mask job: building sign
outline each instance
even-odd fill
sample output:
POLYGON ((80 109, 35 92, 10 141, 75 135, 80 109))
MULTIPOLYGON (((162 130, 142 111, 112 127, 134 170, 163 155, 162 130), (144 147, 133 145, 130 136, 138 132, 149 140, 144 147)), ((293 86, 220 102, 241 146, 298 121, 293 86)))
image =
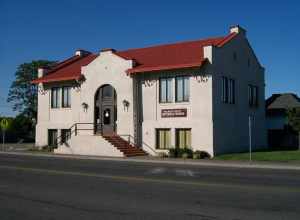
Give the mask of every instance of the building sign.
POLYGON ((187 109, 162 109, 161 112, 161 116, 162 118, 177 117, 186 117, 187 115, 187 109))

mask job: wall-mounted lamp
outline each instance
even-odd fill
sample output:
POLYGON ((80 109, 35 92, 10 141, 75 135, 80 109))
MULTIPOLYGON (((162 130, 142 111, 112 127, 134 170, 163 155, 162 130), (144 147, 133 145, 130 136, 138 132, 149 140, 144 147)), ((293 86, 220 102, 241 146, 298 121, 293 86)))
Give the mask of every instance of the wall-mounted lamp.
POLYGON ((129 105, 130 105, 129 101, 128 101, 124 99, 123 102, 124 110, 128 111, 129 105))
POLYGON ((83 101, 82 106, 84 110, 84 112, 87 112, 88 106, 88 104, 84 102, 83 101))

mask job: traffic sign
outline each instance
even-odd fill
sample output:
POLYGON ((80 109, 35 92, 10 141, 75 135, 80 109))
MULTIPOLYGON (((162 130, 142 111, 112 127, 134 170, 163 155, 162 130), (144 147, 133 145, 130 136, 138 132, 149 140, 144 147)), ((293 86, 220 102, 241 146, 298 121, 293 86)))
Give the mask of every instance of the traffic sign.
POLYGON ((9 125, 9 124, 8 120, 4 118, 3 120, 2 118, 0 125, 2 130, 7 130, 9 125))

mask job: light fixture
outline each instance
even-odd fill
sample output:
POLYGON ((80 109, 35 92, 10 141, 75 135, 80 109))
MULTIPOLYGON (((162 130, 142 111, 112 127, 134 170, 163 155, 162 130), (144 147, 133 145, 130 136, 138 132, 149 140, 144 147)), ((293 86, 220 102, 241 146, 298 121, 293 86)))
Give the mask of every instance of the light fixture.
POLYGON ((84 102, 83 101, 82 106, 84 110, 84 112, 87 112, 88 106, 88 104, 84 102))
POLYGON ((124 99, 123 102, 124 110, 127 110, 127 112, 130 104, 129 101, 128 101, 124 99))

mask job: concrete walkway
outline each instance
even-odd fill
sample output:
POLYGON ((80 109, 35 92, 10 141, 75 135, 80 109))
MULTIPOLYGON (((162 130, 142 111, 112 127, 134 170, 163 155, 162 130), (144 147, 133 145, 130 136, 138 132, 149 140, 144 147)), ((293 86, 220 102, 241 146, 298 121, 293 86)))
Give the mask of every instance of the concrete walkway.
POLYGON ((122 162, 123 161, 130 162, 145 163, 166 164, 187 165, 217 167, 237 168, 241 168, 252 169, 252 168, 259 169, 264 169, 287 170, 300 170, 300 164, 292 163, 276 162, 278 163, 272 162, 263 162, 231 161, 213 160, 205 159, 200 160, 190 159, 185 159, 165 158, 153 157, 149 156, 145 157, 132 157, 128 158, 108 157, 95 156, 73 155, 66 155, 49 153, 29 152, 18 152, 0 151, 0 155, 3 154, 30 156, 60 158, 78 159, 85 160, 99 160, 118 161, 122 162))

